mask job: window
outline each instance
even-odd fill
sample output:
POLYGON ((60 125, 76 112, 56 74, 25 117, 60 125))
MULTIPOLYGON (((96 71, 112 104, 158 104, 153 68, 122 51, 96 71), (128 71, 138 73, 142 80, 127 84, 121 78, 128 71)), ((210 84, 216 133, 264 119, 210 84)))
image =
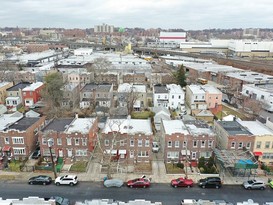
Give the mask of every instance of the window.
POLYGON ((61 138, 57 138, 57 145, 62 145, 62 139, 61 138))
POLYGON ((193 147, 195 147, 196 149, 197 145, 197 141, 195 139, 193 142, 193 147))
POLYGON ((12 143, 15 144, 24 144, 24 138, 22 137, 12 137, 12 143))
POLYGON ((192 152, 192 158, 193 160, 196 159, 196 152, 192 152))
POLYGON ((263 100, 264 99, 264 95, 261 95, 261 99, 263 100))
POLYGON ((120 140, 120 146, 124 146, 125 142, 124 144, 124 140, 120 140))
POLYGON ((250 91, 246 90, 246 94, 249 94, 249 92, 250 91))
POLYGON ((256 146, 257 149, 261 148, 261 141, 257 141, 256 146))
POLYGON ((107 139, 105 139, 104 144, 105 146, 109 146, 109 140, 107 139))
POLYGON ((47 140, 44 136, 42 139, 42 143, 43 145, 47 145, 47 140))
POLYGON ((145 147, 149 147, 150 145, 150 141, 149 140, 145 140, 145 147))
POLYGON ((138 147, 142 147, 142 140, 138 140, 138 147))
POLYGON ((246 148, 249 149, 251 148, 251 142, 249 142, 246 144, 246 148))
POLYGON ((79 138, 75 138, 74 141, 75 141, 75 145, 79 145, 79 138))
POLYGON ((139 151, 138 153, 138 157, 149 157, 149 152, 147 151, 139 151))
POLYGON ((14 147, 13 149, 14 155, 25 155, 26 153, 25 152, 25 148, 16 148, 14 147))
POLYGON ((209 148, 213 147, 213 141, 211 140, 208 141, 208 146, 209 148))
POLYGON ((67 145, 71 145, 72 143, 71 138, 67 138, 67 145))
POLYGON ((167 152, 167 158, 174 159, 178 159, 179 157, 179 152, 167 152))
POLYGON ((168 141, 168 147, 172 147, 172 141, 168 141))
POLYGON ((183 148, 186 148, 187 146, 187 141, 184 141, 183 144, 183 148))
POLYGON ((175 141, 175 148, 179 148, 179 141, 175 141))
POLYGON ((134 146, 134 140, 130 140, 130 145, 131 147, 134 146))
POLYGON ((172 95, 172 99, 174 99, 174 95, 172 95))
POLYGON ((266 141, 265 143, 265 147, 266 149, 270 148, 270 141, 266 141))
POLYGON ((86 138, 82 138, 82 146, 87 146, 87 139, 86 138))
POLYGON ((240 149, 243 148, 243 142, 239 142, 238 148, 240 149))
POLYGON ((236 143, 237 142, 232 142, 231 144, 231 148, 234 149, 235 149, 236 143))
POLYGON ((76 150, 76 156, 87 156, 87 150, 76 150))
POLYGON ((9 144, 9 137, 5 137, 5 144, 9 144))
POLYGON ((134 151, 132 150, 130 150, 130 158, 134 158, 134 151))
POLYGON ((201 142, 201 148, 204 148, 206 144, 206 142, 207 141, 203 140, 201 142))

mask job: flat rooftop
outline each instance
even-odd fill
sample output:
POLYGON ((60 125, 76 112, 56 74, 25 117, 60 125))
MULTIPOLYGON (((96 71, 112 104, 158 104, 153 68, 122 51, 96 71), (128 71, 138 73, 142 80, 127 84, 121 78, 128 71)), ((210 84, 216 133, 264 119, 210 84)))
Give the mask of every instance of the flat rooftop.
POLYGON ((166 86, 164 85, 155 85, 154 88, 154 93, 158 94, 163 93, 168 93, 168 90, 166 86))
POLYGON ((170 135, 173 134, 177 133, 181 134, 180 133, 185 135, 189 134, 189 133, 184 123, 180 120, 163 120, 163 126, 166 134, 170 135))
POLYGON ((260 73, 250 71, 247 71, 243 72, 230 72, 226 74, 226 76, 244 81, 250 83, 273 83, 273 76, 260 73))
POLYGON ((21 131, 25 131, 27 129, 35 123, 41 118, 38 117, 25 117, 16 122, 8 128, 11 129, 13 129, 21 131))
POLYGON ((217 123, 221 125, 229 134, 230 135, 252 135, 252 133, 250 132, 240 124, 236 121, 218 121, 217 123))
POLYGON ((75 118, 68 118, 66 119, 55 119, 48 124, 42 131, 46 131, 51 130, 59 132, 61 132, 65 131, 74 119, 75 118))
POLYGON ((227 72, 240 72, 244 71, 244 70, 232 67, 232 66, 221 65, 212 63, 186 63, 185 66, 186 67, 196 70, 200 72, 212 72, 216 73, 227 72))
POLYGON ((18 91, 20 88, 21 90, 24 89, 26 87, 31 85, 31 83, 29 82, 21 82, 7 89, 7 91, 18 91))

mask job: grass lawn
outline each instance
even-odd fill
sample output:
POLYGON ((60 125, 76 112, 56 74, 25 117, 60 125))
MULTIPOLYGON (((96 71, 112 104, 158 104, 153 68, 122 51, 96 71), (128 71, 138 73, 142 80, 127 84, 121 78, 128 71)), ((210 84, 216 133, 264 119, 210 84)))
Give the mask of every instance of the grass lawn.
POLYGON ((87 163, 88 165, 87 161, 80 161, 76 162, 71 166, 70 171, 73 172, 84 172, 86 171, 87 163))
POLYGON ((151 172, 152 170, 152 168, 150 163, 141 163, 143 164, 139 163, 135 168, 135 172, 151 172))
POLYGON ((218 112, 216 115, 216 116, 218 119, 222 119, 224 117, 228 115, 232 115, 236 116, 241 119, 244 120, 248 119, 247 118, 246 116, 238 111, 232 109, 223 105, 222 108, 222 112, 218 112))
POLYGON ((176 166, 176 164, 173 165, 172 163, 166 163, 165 166, 166 166, 166 170, 167 174, 182 174, 186 173, 184 171, 184 169, 182 169, 176 166))
POLYGON ((148 118, 153 116, 153 112, 149 111, 144 111, 140 112, 132 112, 131 116, 133 120, 134 119, 148 119, 148 118))

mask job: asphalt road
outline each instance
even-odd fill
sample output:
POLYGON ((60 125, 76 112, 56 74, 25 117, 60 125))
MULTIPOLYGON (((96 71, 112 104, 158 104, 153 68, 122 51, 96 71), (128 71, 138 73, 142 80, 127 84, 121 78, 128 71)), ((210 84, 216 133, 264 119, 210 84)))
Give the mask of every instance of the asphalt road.
POLYGON ((122 201, 127 201, 137 199, 145 199, 153 202, 160 201, 165 205, 178 205, 182 199, 207 199, 211 200, 216 199, 220 200, 225 200, 232 203, 246 201, 247 199, 251 199, 261 204, 265 202, 273 201, 273 190, 269 188, 263 191, 259 190, 246 190, 239 186, 224 186, 220 189, 203 189, 196 186, 192 188, 173 188, 168 184, 152 184, 151 188, 141 189, 132 189, 125 186, 120 188, 105 188, 102 183, 96 182, 81 182, 77 185, 73 187, 67 186, 60 186, 58 187, 52 184, 47 186, 37 185, 29 185, 23 182, 16 182, 12 181, 6 182, 1 181, 0 184, 0 197, 5 199, 10 198, 20 198, 31 196, 47 197, 54 196, 62 196, 70 199, 71 202, 105 198, 114 199, 122 201))

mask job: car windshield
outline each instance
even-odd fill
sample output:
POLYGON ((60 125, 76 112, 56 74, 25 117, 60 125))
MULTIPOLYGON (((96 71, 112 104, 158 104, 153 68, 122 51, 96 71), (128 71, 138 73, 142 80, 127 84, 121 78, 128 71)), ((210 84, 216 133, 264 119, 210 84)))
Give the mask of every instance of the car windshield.
POLYGON ((249 180, 248 183, 250 184, 252 184, 256 181, 252 180, 249 180))

